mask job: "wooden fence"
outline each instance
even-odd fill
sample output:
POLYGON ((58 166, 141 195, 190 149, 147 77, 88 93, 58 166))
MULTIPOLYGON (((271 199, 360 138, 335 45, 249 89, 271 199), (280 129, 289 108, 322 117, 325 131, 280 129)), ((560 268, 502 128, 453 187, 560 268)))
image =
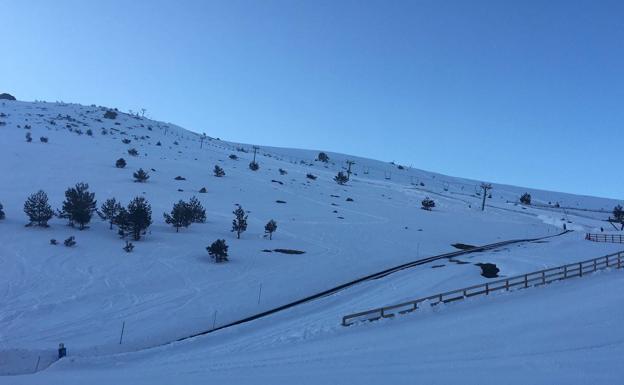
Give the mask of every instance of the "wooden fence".
POLYGON ((507 291, 521 289, 543 285, 556 281, 582 276, 600 270, 613 267, 618 269, 624 267, 624 251, 597 258, 538 271, 482 284, 442 293, 394 305, 374 309, 344 316, 342 320, 342 326, 348 326, 361 321, 372 321, 384 318, 391 318, 397 315, 408 313, 418 309, 423 306, 433 306, 443 303, 447 303, 465 299, 473 296, 488 295, 493 292, 501 290, 507 291))
POLYGON ((588 240, 596 242, 622 243, 624 243, 624 235, 620 234, 593 234, 587 233, 585 239, 588 240))

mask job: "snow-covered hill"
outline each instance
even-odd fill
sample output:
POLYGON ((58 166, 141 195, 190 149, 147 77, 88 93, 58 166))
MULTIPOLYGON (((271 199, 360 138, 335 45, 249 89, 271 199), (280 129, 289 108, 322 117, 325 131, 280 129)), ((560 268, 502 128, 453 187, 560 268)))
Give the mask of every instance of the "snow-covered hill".
MULTIPOLYGON (((564 227, 578 231, 545 243, 535 243, 471 256, 466 264, 451 264, 434 269, 427 265, 350 291, 318 315, 319 324, 304 313, 274 338, 288 338, 288 333, 319 333, 338 324, 341 314, 485 280, 475 262, 494 262, 506 276, 617 251, 617 246, 583 242, 583 231, 615 230, 605 220, 618 201, 494 184, 485 212, 480 210, 479 181, 456 178, 394 164, 329 152, 329 163, 315 161, 319 151, 277 148, 261 146, 256 157, 261 169, 253 171, 247 166, 254 156, 252 145, 229 142, 197 134, 170 124, 119 112, 115 119, 104 118, 107 108, 72 104, 2 101, 0 105, 1 184, 0 199, 7 217, 0 222, 0 301, 0 374, 31 372, 41 356, 40 370, 53 361, 58 342, 67 344, 71 357, 93 357, 142 350, 263 311, 374 272, 425 256, 451 251, 455 243, 478 245, 501 240, 555 235, 564 227), (125 242, 104 222, 94 217, 88 229, 80 231, 55 217, 48 228, 28 227, 22 204, 29 195, 41 189, 47 193, 54 208, 60 208, 65 190, 79 182, 87 182, 100 204, 112 196, 126 204, 135 196, 144 196, 152 206, 154 224, 131 254, 121 250, 125 242), (162 214, 171 210, 173 202, 197 196, 207 210, 207 222, 176 231, 164 222, 162 214), (239 241, 230 230, 236 203, 249 212, 249 227, 239 241), (213 264, 205 249, 216 239, 225 239, 229 247, 229 263, 213 264), (338 171, 346 171, 347 161, 354 161, 352 178, 344 187, 332 180, 338 171), (279 226, 271 241, 264 236, 264 223, 273 218, 279 226), (148 183, 134 183, 132 173, 140 168, 150 171, 148 183), (419 209, 425 196, 434 199, 436 206, 432 212, 419 209), (533 197, 533 206, 518 205, 517 200, 526 191, 533 197), (68 236, 75 236, 78 245, 70 248, 61 245, 68 236), (219 164, 227 174, 221 178, 213 176, 213 167, 219 164), (304 254, 283 254, 275 249, 299 249, 304 254), (127 162, 126 168, 115 168, 115 161, 122 156, 127 162), (120 330, 125 323, 123 343, 119 344, 120 330), (130 148, 138 149, 138 157, 127 154, 130 148), (61 241, 60 245, 50 245, 51 238, 61 241), (24 140, 29 132, 33 142, 24 140)), ((261 340, 245 339, 257 345, 261 340)))

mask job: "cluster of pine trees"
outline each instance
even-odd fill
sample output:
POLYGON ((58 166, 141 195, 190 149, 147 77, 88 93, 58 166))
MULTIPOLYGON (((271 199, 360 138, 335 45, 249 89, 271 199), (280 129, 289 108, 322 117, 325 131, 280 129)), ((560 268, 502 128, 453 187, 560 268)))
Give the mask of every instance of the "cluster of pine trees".
POLYGON ((151 215, 151 206, 144 197, 136 197, 124 208, 115 198, 107 199, 98 211, 95 193, 89 192, 89 185, 85 183, 78 183, 73 187, 68 188, 65 192, 65 199, 60 210, 54 211, 49 203, 47 194, 41 190, 29 196, 24 204, 24 211, 30 220, 26 226, 35 226, 48 227, 48 221, 55 216, 68 220, 68 225, 72 227, 78 226, 81 231, 87 228, 95 212, 103 219, 109 221, 111 230, 114 224, 119 228, 119 235, 123 237, 131 236, 135 240, 140 240, 152 222, 151 215))
MULTIPOLYGON (((139 196, 132 199, 126 207, 114 198, 106 199, 98 209, 94 193, 89 191, 89 184, 80 182, 65 191, 65 198, 60 209, 55 212, 49 203, 48 196, 42 189, 28 197, 24 205, 24 211, 30 220, 26 226, 35 226, 48 227, 48 221, 55 217, 67 219, 69 227, 78 227, 80 231, 86 229, 95 213, 103 220, 109 223, 109 229, 117 227, 119 236, 123 239, 130 238, 135 241, 139 241, 146 233, 152 222, 152 211, 151 206, 145 198, 139 196)), ((199 200, 193 196, 187 201, 180 200, 173 205, 171 212, 163 214, 165 222, 172 225, 178 233, 180 228, 185 228, 194 223, 204 223, 206 219, 206 211, 199 200)), ((247 229, 248 213, 238 204, 233 212, 234 216, 231 231, 236 233, 238 240, 247 229)), ((216 262, 223 262, 227 261, 228 246, 223 239, 219 239, 206 249, 216 262)), ((265 234, 270 240, 277 229, 277 223, 272 218, 265 226, 265 234)), ((127 240, 123 249, 130 252, 134 249, 134 245, 127 240)), ((72 235, 65 243, 66 247, 75 245, 75 239, 72 235)), ((5 215, 2 204, 0 204, 0 219, 4 219, 5 215)), ((50 244, 58 244, 54 239, 50 244)))

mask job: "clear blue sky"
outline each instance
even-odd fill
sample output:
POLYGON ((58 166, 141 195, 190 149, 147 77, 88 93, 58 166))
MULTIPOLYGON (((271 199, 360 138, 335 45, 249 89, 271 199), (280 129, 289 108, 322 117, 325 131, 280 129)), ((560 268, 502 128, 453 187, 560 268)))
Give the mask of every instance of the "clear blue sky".
POLYGON ((337 1, 59 1, 0 0, 2 19, 0 38, 0 92, 10 92, 22 100, 59 100, 116 107, 122 110, 146 108, 151 117, 224 139, 251 143, 337 151, 401 163, 428 170, 483 180, 617 198, 624 198, 623 158, 624 144, 624 1, 337 1))

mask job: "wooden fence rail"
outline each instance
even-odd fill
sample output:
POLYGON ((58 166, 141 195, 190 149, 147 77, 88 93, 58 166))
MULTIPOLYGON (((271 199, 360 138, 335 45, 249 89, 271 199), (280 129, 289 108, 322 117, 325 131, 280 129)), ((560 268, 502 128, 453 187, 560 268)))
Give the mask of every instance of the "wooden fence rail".
POLYGON ((342 326, 348 326, 361 321, 372 321, 384 318, 391 318, 397 315, 408 313, 418 309, 423 306, 434 306, 439 304, 452 302, 479 295, 488 295, 493 292, 501 290, 508 291, 533 287, 588 274, 607 268, 624 268, 624 251, 592 259, 551 268, 503 279, 446 292, 398 304, 373 309, 344 316, 342 320, 342 326))
POLYGON ((585 239, 588 240, 596 242, 622 243, 624 243, 624 235, 620 234, 593 234, 587 233, 585 239))

